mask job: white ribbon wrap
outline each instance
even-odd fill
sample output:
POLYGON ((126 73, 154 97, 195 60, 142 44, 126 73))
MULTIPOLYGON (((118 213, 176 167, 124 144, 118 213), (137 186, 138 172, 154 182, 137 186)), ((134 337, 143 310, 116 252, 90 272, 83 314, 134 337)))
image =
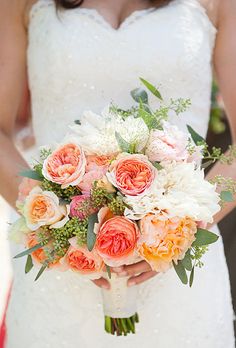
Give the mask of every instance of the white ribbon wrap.
POLYGON ((119 277, 113 273, 111 275, 111 279, 108 279, 107 273, 102 276, 110 281, 111 286, 110 290, 102 289, 103 305, 105 315, 114 318, 128 318, 134 315, 137 311, 137 302, 138 288, 137 286, 127 287, 127 283, 128 277, 119 277))

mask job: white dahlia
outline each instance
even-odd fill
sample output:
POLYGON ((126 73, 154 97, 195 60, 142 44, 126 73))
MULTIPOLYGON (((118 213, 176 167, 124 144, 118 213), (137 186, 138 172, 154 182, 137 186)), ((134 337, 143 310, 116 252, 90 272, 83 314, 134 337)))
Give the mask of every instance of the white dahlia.
POLYGON ((156 182, 149 191, 149 193, 140 197, 126 197, 126 202, 132 209, 126 209, 125 214, 128 218, 135 219, 142 217, 149 212, 159 211, 163 210, 167 212, 170 217, 176 216, 181 217, 189 217, 196 221, 203 221, 207 223, 213 222, 213 217, 220 209, 219 203, 220 199, 218 194, 215 190, 215 186, 204 179, 204 171, 199 168, 196 169, 194 163, 178 163, 162 163, 164 169, 158 172, 156 182))
POLYGON ((85 111, 80 120, 81 124, 70 127, 79 135, 78 141, 87 154, 108 155, 114 153, 120 152, 120 149, 116 139, 115 133, 118 132, 125 141, 136 146, 136 151, 139 152, 145 147, 149 137, 149 131, 144 121, 140 118, 136 118, 132 116, 128 116, 124 121, 119 115, 109 113, 108 109, 105 109, 100 116, 90 111, 85 111))

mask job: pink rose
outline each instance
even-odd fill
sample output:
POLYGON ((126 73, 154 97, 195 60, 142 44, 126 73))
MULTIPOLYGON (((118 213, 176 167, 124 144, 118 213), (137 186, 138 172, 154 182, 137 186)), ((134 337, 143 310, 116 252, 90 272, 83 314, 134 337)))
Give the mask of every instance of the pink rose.
POLYGON ((87 275, 91 279, 101 278, 101 274, 104 264, 102 259, 97 253, 95 249, 91 253, 86 246, 78 246, 77 243, 76 237, 69 240, 71 245, 68 250, 65 256, 60 262, 68 269, 70 269, 83 275, 87 275))
POLYGON ((84 177, 83 175, 83 179, 78 186, 80 190, 81 190, 84 195, 89 195, 95 181, 102 179, 103 175, 103 170, 94 170, 87 173, 85 173, 84 177))
POLYGON ((79 195, 73 197, 70 204, 70 216, 73 217, 77 217, 82 220, 86 218, 97 211, 92 205, 91 202, 90 196, 88 195, 79 195))
POLYGON ((52 182, 54 182, 61 185, 62 188, 66 188, 69 186, 76 186, 81 182, 85 172, 86 163, 86 159, 83 151, 81 147, 74 143, 68 143, 61 146, 57 149, 44 161, 43 168, 42 172, 45 178, 52 182))
POLYGON ((81 190, 83 194, 89 194, 93 186, 94 182, 99 180, 103 178, 107 171, 112 157, 110 156, 99 156, 91 155, 86 157, 87 162, 86 171, 82 181, 80 182, 78 186, 80 190, 81 190))
POLYGON ((153 165, 149 162, 146 156, 139 154, 130 155, 128 154, 122 154, 115 159, 110 166, 109 171, 107 175, 108 180, 124 194, 126 195, 135 196, 144 193, 152 184, 156 176, 157 171, 153 165))
POLYGON ((99 213, 98 217, 99 223, 95 225, 95 232, 97 235, 96 243, 95 247, 98 253, 103 259, 106 264, 112 267, 117 267, 135 260, 136 258, 136 248, 137 240, 139 236, 139 230, 136 224, 132 221, 122 216, 113 216, 108 208, 102 208, 99 213))
POLYGON ((170 160, 181 161, 187 159, 188 155, 187 147, 188 143, 188 135, 180 131, 177 127, 170 124, 164 121, 163 126, 163 130, 157 130, 159 129, 152 130, 147 145, 145 154, 146 153, 150 161, 161 161, 170 160))

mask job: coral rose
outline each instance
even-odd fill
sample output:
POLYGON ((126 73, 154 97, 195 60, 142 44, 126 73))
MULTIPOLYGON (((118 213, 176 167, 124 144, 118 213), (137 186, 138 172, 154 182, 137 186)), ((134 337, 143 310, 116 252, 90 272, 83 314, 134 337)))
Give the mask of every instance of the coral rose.
POLYGON ((59 198, 52 192, 47 191, 43 191, 40 187, 35 187, 30 193, 26 199, 23 209, 23 214, 26 220, 26 224, 30 230, 35 231, 41 226, 48 225, 52 228, 58 228, 63 227, 68 220, 69 210, 69 206, 59 205, 59 198))
POLYGON ((112 163, 107 174, 107 179, 125 195, 135 196, 144 193, 152 184, 156 176, 157 171, 155 167, 149 162, 146 156, 139 154, 130 155, 128 154, 122 154, 112 163))
POLYGON ((136 258, 136 246, 137 240, 139 236, 139 230, 136 224, 130 220, 122 216, 113 216, 108 208, 102 208, 98 215, 99 223, 95 227, 95 233, 97 233, 96 245, 96 249, 98 253, 103 259, 106 264, 112 267, 116 267, 124 264, 129 263, 136 258))
POLYGON ((73 217, 77 217, 82 220, 86 218, 97 211, 92 205, 91 200, 89 195, 79 195, 73 197, 70 204, 70 216, 73 217))
POLYGON ((70 241, 71 246, 69 248, 66 255, 61 261, 62 265, 64 263, 68 268, 74 271, 78 272, 83 275, 87 275, 91 279, 95 279, 100 277, 104 264, 102 259, 97 253, 94 249, 91 253, 86 246, 78 246, 76 238, 71 238, 70 241))
POLYGON ((43 173, 44 177, 50 181, 61 185, 62 188, 66 188, 69 186, 75 186, 79 184, 82 180, 83 176, 85 172, 86 163, 86 159, 83 151, 81 147, 74 143, 66 143, 58 148, 44 161, 42 173, 43 173))
POLYGON ((197 223, 188 217, 184 218, 173 217, 175 218, 169 218, 161 214, 157 215, 149 214, 140 220, 141 235, 138 241, 138 249, 140 256, 146 260, 155 271, 160 272, 164 272, 172 266, 172 261, 176 262, 184 258, 185 254, 192 244, 195 239, 195 234, 197 231, 197 223))

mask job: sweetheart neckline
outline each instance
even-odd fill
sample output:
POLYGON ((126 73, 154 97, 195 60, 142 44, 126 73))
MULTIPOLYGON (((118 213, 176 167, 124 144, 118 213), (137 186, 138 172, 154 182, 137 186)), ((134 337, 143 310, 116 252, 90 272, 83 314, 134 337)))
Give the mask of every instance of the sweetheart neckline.
MULTIPOLYGON (((189 5, 196 5, 198 9, 202 14, 206 20, 209 26, 211 31, 216 34, 218 30, 214 24, 208 16, 206 8, 197 0, 192 0, 191 4, 190 4, 190 0, 174 0, 166 5, 158 8, 152 7, 144 9, 135 10, 122 21, 118 28, 114 28, 109 21, 107 21, 104 17, 98 10, 93 8, 79 7, 72 10, 67 11, 75 11, 82 14, 87 15, 102 26, 109 30, 110 32, 117 33, 122 32, 133 24, 137 22, 137 20, 147 17, 151 14, 156 13, 162 12, 162 11, 175 5, 179 5, 189 1, 189 5)), ((29 21, 28 28, 31 24, 31 20, 34 16, 34 15, 38 8, 45 4, 49 6, 55 6, 54 0, 37 0, 31 7, 29 13, 29 21)))

